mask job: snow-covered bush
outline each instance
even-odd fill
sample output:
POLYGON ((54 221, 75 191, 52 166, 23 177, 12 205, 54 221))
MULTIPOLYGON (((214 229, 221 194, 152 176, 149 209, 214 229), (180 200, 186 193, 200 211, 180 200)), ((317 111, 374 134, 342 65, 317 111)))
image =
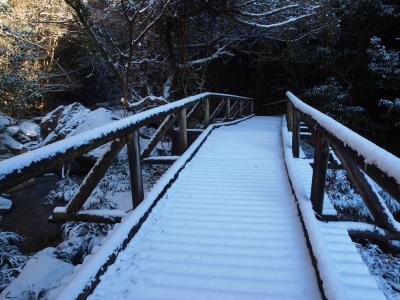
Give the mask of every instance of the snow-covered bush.
POLYGON ((10 282, 14 278, 18 275, 21 268, 27 259, 27 257, 21 253, 15 244, 23 239, 22 237, 15 233, 11 232, 0 231, 0 291, 6 287, 10 282))
POLYGON ((393 88, 400 83, 400 51, 387 49, 383 44, 382 46, 382 41, 378 36, 373 36, 370 41, 371 48, 368 49, 368 54, 370 58, 370 63, 368 66, 371 71, 377 76, 378 80, 377 84, 382 88, 393 88))
POLYGON ((360 196, 346 176, 345 170, 341 169, 329 169, 327 173, 327 193, 334 206, 340 214, 349 215, 354 215, 370 221, 373 219, 370 213, 361 196, 360 196))
POLYGON ((387 299, 391 300, 400 299, 400 255, 384 253, 378 246, 371 244, 363 245, 357 244, 357 248, 363 258, 363 259, 368 266, 370 271, 376 279, 380 288, 384 292, 387 299))
POLYGON ((391 101, 387 99, 381 99, 378 104, 378 106, 381 110, 384 113, 395 116, 399 114, 400 112, 400 98, 397 98, 393 101, 391 101))
POLYGON ((304 96, 311 101, 316 103, 320 107, 325 111, 331 107, 335 107, 340 106, 346 101, 348 97, 348 93, 340 84, 335 77, 330 77, 325 80, 325 82, 319 85, 313 87, 305 91, 304 96))
POLYGON ((84 257, 91 252, 93 247, 99 244, 101 240, 107 233, 111 229, 113 225, 104 224, 86 223, 82 223, 68 222, 62 226, 63 233, 64 237, 64 242, 63 242, 57 246, 55 253, 58 258, 71 263, 75 265, 81 263, 84 257))
POLYGON ((71 177, 67 176, 61 180, 58 181, 54 190, 50 191, 47 197, 47 203, 54 203, 54 202, 59 200, 68 202, 72 197, 79 186, 78 178, 73 176, 71 177))

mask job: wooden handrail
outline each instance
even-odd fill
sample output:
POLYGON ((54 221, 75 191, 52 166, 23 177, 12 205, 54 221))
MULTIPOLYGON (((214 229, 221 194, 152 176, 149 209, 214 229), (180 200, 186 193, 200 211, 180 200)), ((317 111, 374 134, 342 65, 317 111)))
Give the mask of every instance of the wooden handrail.
POLYGON ((0 192, 4 192, 8 189, 29 179, 52 170, 55 166, 60 165, 111 141, 121 137, 125 137, 136 129, 160 119, 189 106, 199 101, 209 98, 230 98, 236 100, 244 100, 248 101, 253 99, 232 95, 207 92, 193 96, 145 111, 77 135, 62 140, 54 143, 8 159, 0 161, 0 192))
MULTIPOLYGON (((106 172, 121 149, 126 145, 128 146, 128 155, 132 195, 133 209, 143 200, 143 186, 141 168, 141 160, 145 159, 163 136, 173 125, 174 121, 178 120, 179 129, 178 136, 179 147, 182 154, 188 147, 187 120, 200 107, 200 103, 204 103, 204 119, 207 126, 210 121, 209 110, 209 99, 221 99, 220 104, 227 99, 238 101, 254 101, 250 98, 233 95, 207 92, 186 98, 136 114, 131 116, 65 139, 43 147, 0 162, 0 193, 5 192, 10 188, 37 176, 53 170, 90 151, 111 142, 110 148, 94 165, 66 207, 55 209, 52 216, 53 221, 64 221, 73 219, 97 222, 114 222, 121 219, 119 214, 117 219, 112 213, 105 217, 89 210, 84 214, 79 214, 85 202, 106 172), (140 127, 165 119, 141 154, 140 152, 138 137, 138 131, 140 127), (187 116, 186 111, 193 105, 194 106, 187 116)), ((151 159, 145 163, 152 163, 151 159)))
POLYGON ((321 218, 324 196, 325 181, 329 148, 331 146, 346 170, 349 178, 358 190, 378 225, 392 232, 399 232, 400 226, 388 209, 385 203, 375 191, 363 174, 367 175, 378 184, 396 200, 400 203, 400 159, 326 115, 305 103, 290 92, 286 92, 288 100, 287 112, 288 128, 292 133, 293 157, 299 157, 300 122, 305 122, 316 138, 315 156, 313 168, 313 175, 311 195, 311 201, 316 215, 321 218))

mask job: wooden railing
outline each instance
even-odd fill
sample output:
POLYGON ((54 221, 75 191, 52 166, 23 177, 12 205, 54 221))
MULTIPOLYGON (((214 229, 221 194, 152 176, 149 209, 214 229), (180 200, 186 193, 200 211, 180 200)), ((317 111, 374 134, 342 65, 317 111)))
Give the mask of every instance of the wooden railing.
POLYGON ((112 223, 120 221, 125 213, 114 210, 101 211, 91 210, 81 210, 85 202, 109 168, 120 151, 127 144, 133 207, 134 209, 144 198, 141 163, 169 164, 173 162, 177 157, 149 157, 152 151, 164 135, 171 131, 174 124, 178 125, 178 136, 179 150, 182 154, 188 146, 188 118, 194 116, 202 107, 204 127, 206 127, 224 112, 223 120, 230 120, 243 115, 246 110, 248 114, 253 114, 253 99, 233 95, 214 93, 202 93, 155 108, 137 114, 68 138, 43 147, 0 162, 0 193, 4 193, 11 188, 28 180, 61 167, 69 163, 74 159, 100 146, 110 143, 108 150, 97 160, 66 207, 59 207, 54 210, 51 219, 57 222, 63 222, 72 220, 79 221, 112 223), (160 126, 156 131, 145 148, 140 151, 139 146, 139 128, 152 123, 162 121, 160 126), (210 115, 210 106, 215 108, 210 115), (232 100, 236 103, 231 105, 232 100))
MULTIPOLYGON (((400 202, 400 159, 349 129, 343 125, 303 102, 289 91, 286 95, 289 100, 287 104, 287 122, 289 131, 292 131, 292 151, 295 158, 299 158, 300 146, 300 123, 304 122, 312 133, 315 141, 315 153, 313 167, 312 186, 310 195, 313 208, 317 217, 322 220, 329 220, 323 213, 324 192, 330 148, 339 160, 346 171, 347 176, 354 185, 369 209, 375 221, 374 226, 379 226, 384 233, 377 238, 390 239, 400 239, 400 225, 396 220, 379 194, 374 188, 369 178, 376 182, 380 187, 391 195, 395 201, 400 202)), ((367 231, 360 232, 360 236, 378 237, 367 231)), ((347 221, 353 218, 347 218, 342 219, 347 221)))

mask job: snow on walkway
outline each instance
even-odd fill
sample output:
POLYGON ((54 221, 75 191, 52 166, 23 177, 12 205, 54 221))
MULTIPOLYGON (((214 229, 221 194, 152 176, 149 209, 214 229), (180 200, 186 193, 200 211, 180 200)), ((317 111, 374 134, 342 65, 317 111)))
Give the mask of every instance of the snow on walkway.
POLYGON ((176 181, 159 202, 147 220, 125 250, 120 253, 116 261, 101 278, 99 285, 88 299, 273 299, 321 299, 316 279, 284 165, 280 132, 281 117, 255 117, 236 125, 222 127, 213 131, 194 158, 189 162, 176 181))

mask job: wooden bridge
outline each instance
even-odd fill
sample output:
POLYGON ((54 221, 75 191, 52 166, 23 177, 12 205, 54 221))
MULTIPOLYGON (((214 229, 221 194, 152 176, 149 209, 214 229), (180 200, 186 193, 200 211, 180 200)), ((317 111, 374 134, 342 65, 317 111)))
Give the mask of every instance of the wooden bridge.
POLYGON ((204 93, 149 110, 13 158, 0 162, 0 192, 6 191, 13 186, 46 172, 104 144, 110 143, 109 149, 93 167, 68 205, 55 209, 51 219, 57 221, 120 222, 103 242, 101 247, 94 250, 61 288, 57 299, 327 299, 385 299, 359 255, 351 237, 373 239, 388 247, 394 247, 392 241, 400 239, 400 226, 371 184, 373 180, 400 202, 400 160, 332 119, 309 106, 288 92, 287 116, 264 117, 253 115, 252 99, 224 94, 204 93), (131 178, 132 198, 134 210, 128 213, 112 210, 81 210, 84 203, 125 144, 127 144, 131 178), (362 223, 353 216, 339 216, 324 192, 326 172, 331 148, 364 200, 375 220, 373 224, 362 223), (148 195, 144 199, 141 169, 142 163, 171 164, 171 166, 148 195), (172 131, 176 133, 181 156, 149 157, 155 146, 164 135, 172 131), (313 161, 304 159, 300 147, 301 129, 306 125, 315 139, 315 157, 313 161), (140 150, 138 144, 138 128, 156 121, 162 123, 145 149, 140 150), (188 124, 199 123, 200 117, 205 129, 188 129, 188 124), (197 134, 197 138, 190 144, 188 136, 197 134))

